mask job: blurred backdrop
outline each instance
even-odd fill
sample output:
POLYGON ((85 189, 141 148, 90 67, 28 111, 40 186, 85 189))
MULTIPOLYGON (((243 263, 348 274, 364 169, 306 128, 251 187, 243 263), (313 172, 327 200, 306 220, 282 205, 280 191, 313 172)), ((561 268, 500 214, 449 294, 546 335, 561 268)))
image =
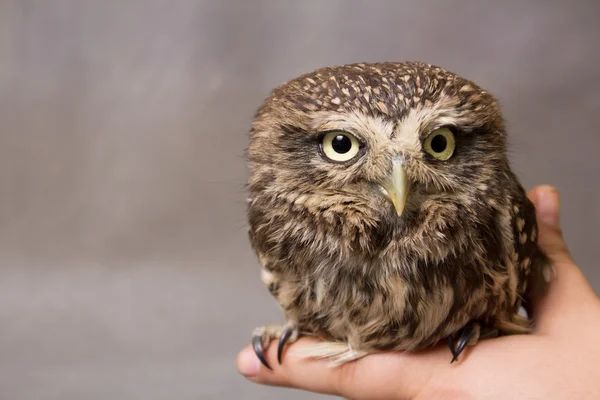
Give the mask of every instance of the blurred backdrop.
POLYGON ((600 110, 599 79, 600 2, 594 1, 368 1, 112 1, 14 1, 0 0, 0 399, 317 399, 317 395, 254 386, 236 374, 234 359, 255 326, 282 321, 280 313, 260 281, 258 265, 248 243, 244 211, 245 151, 252 114, 276 84, 322 66, 352 62, 418 60, 438 64, 479 83, 500 99, 511 133, 511 160, 526 187, 549 182, 560 189, 564 199, 563 226, 572 251, 597 290, 600 286, 598 231, 600 211, 598 114, 600 110))

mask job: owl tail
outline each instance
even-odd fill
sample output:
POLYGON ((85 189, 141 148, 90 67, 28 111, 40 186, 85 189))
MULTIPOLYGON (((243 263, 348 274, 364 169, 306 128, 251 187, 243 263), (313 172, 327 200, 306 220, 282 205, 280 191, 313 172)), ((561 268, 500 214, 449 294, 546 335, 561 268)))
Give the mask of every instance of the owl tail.
POLYGON ((333 367, 359 359, 367 355, 369 352, 354 350, 348 343, 334 342, 320 342, 313 345, 293 351, 293 354, 302 358, 325 359, 329 361, 329 366, 333 367))

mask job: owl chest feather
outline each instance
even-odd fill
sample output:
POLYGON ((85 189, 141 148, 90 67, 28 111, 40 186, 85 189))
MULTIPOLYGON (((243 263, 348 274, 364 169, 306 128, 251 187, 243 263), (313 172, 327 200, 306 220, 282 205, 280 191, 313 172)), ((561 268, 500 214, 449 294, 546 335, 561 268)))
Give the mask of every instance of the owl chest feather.
MULTIPOLYGON (((449 259, 447 264, 433 264, 416 276, 392 265, 386 265, 392 260, 381 260, 363 269, 366 273, 335 267, 313 274, 295 274, 288 271, 272 271, 272 275, 278 283, 272 293, 284 310, 288 319, 297 322, 303 332, 321 337, 327 340, 349 342, 355 349, 378 350, 394 349, 411 350, 430 346, 458 330, 474 318, 488 319, 506 305, 506 287, 490 285, 494 278, 485 276, 485 272, 481 272, 477 277, 459 273, 453 274, 447 271, 468 271, 454 259, 449 259)), ((486 271, 483 265, 473 265, 472 270, 486 271)), ((424 267, 422 262, 415 261, 415 271, 424 267)))

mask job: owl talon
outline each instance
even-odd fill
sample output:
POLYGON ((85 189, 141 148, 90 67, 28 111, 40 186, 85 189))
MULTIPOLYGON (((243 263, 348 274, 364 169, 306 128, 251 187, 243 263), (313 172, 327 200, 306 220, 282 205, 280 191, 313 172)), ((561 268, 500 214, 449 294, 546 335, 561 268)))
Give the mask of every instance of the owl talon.
POLYGON ((261 335, 257 335, 255 334, 252 339, 252 343, 254 351, 256 355, 263 365, 267 367, 268 369, 272 370, 272 369, 266 360, 263 349, 262 341, 262 337, 261 335))
POLYGON ((453 340, 451 336, 448 336, 447 341, 447 343, 451 352, 453 356, 453 360, 454 360, 455 354, 455 349, 453 340))
MULTIPOLYGON (((453 357, 451 361, 451 364, 456 361, 468 344, 472 343, 477 342, 480 336, 480 325, 477 323, 470 323, 463 329, 461 334, 459 338, 455 349, 453 350, 451 345, 451 350, 453 354, 453 357)), ((451 338, 449 338, 449 344, 453 344, 451 338)))
POLYGON ((293 336, 296 331, 296 329, 290 325, 286 325, 283 330, 281 334, 278 346, 277 355, 277 359, 279 364, 281 364, 281 358, 283 350, 284 347, 287 341, 293 336))
POLYGON ((294 322, 289 322, 285 325, 269 325, 258 328, 253 331, 252 345, 255 353, 263 365, 272 370, 271 366, 266 362, 265 351, 273 339, 279 338, 277 353, 277 359, 279 364, 281 364, 282 353, 286 343, 292 343, 296 341, 299 335, 298 327, 294 322))

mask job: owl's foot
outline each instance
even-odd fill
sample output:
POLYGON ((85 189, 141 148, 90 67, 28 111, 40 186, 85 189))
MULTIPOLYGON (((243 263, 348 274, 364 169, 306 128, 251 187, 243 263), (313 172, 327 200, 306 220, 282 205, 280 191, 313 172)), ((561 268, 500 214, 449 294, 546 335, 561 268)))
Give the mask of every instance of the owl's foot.
POLYGON ((256 328, 253 333, 252 344, 255 353, 263 365, 272 370, 272 369, 266 360, 264 353, 264 349, 268 348, 270 342, 274 339, 279 338, 278 350, 277 355, 278 363, 281 364, 281 358, 284 347, 286 343, 292 343, 296 341, 299 335, 298 329, 296 325, 291 323, 284 325, 272 325, 256 328))
POLYGON ((492 338, 498 336, 498 330, 481 325, 479 322, 471 322, 464 327, 459 333, 460 335, 455 348, 452 336, 448 336, 448 344, 453 356, 451 363, 455 362, 466 347, 468 345, 473 346, 478 343, 479 340, 483 339, 492 338))

